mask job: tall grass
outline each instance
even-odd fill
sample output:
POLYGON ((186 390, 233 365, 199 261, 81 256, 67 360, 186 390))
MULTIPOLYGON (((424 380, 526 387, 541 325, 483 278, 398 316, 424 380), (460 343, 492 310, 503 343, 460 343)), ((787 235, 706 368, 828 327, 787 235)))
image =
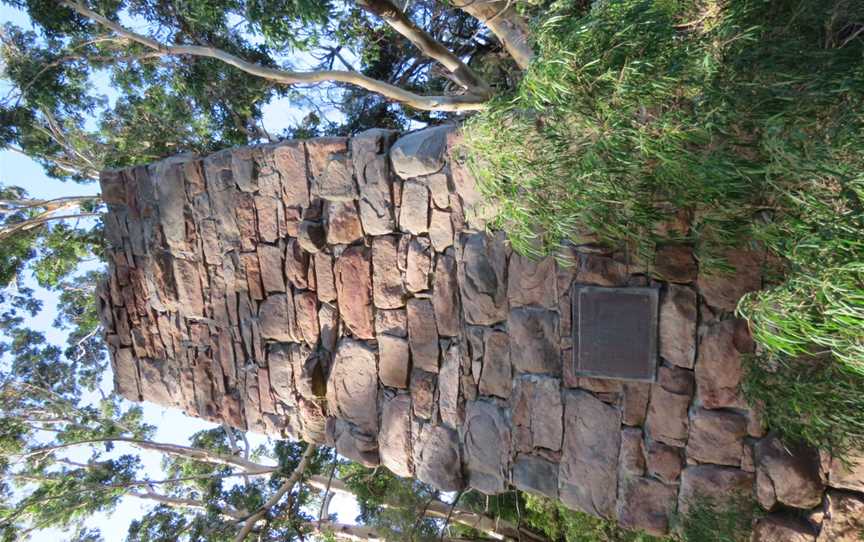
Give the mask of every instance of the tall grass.
POLYGON ((725 248, 747 244, 769 250, 777 272, 767 290, 748 296, 739 307, 760 346, 750 389, 752 399, 771 398, 770 417, 787 436, 819 445, 833 445, 828 433, 854 435, 862 399, 850 395, 864 380, 864 36, 864 2, 853 0, 621 0, 595 2, 586 13, 570 2, 557 2, 537 31, 539 55, 514 95, 501 98, 466 125, 466 143, 474 170, 488 199, 498 205, 497 226, 507 229, 516 251, 539 256, 591 232, 613 247, 630 249, 649 261, 658 244, 672 240, 693 244, 701 267, 721 265, 725 248), (783 401, 784 386, 802 386, 798 362, 809 357, 857 384, 813 392, 841 413, 826 419, 820 432, 797 431, 778 423, 795 415, 795 408, 783 401), (691 222, 685 232, 664 226, 683 216, 691 222))

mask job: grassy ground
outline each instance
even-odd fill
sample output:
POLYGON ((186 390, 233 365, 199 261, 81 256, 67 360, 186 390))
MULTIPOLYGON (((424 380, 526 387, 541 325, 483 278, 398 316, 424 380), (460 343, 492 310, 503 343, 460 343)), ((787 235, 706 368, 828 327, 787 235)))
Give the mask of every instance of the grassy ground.
POLYGON ((777 266, 769 289, 745 298, 738 310, 750 322, 760 353, 751 363, 746 390, 753 400, 765 400, 768 423, 787 437, 841 452, 864 444, 864 254, 864 3, 856 0, 619 0, 595 3, 587 12, 580 2, 557 2, 537 32, 540 54, 514 95, 500 98, 491 109, 468 122, 466 140, 475 171, 489 200, 499 204, 498 226, 506 228, 517 251, 536 255, 552 252, 563 242, 578 241, 586 231, 596 233, 603 242, 650 257, 658 243, 671 240, 693 243, 702 267, 723 266, 723 249, 744 244, 769 249, 777 266), (691 224, 687 230, 666 227, 683 217, 691 224))

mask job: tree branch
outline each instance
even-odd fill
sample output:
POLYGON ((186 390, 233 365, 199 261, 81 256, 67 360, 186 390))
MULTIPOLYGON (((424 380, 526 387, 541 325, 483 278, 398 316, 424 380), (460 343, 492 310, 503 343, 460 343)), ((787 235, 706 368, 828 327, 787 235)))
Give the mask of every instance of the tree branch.
POLYGON ((235 538, 235 542, 243 542, 258 521, 264 518, 269 510, 278 503, 285 494, 293 490, 294 486, 299 482, 316 450, 316 446, 309 444, 304 452, 298 465, 294 470, 291 475, 269 499, 260 508, 247 518, 242 528, 235 538))
POLYGON ((379 94, 389 99, 421 110, 438 111, 471 111, 484 109, 487 97, 472 95, 454 96, 423 96, 355 72, 327 70, 307 72, 294 72, 266 67, 249 62, 225 51, 213 47, 197 45, 166 45, 146 36, 134 32, 94 11, 76 2, 61 0, 61 4, 94 21, 108 28, 120 36, 149 48, 166 56, 181 56, 185 55, 215 59, 255 76, 285 84, 305 84, 332 81, 354 85, 379 94))
POLYGON ((453 0, 454 5, 482 22, 501 42, 510 55, 521 69, 527 69, 534 56, 530 41, 530 33, 527 22, 518 14, 512 6, 512 0, 453 0))
POLYGON ((358 4, 365 9, 383 19, 386 23, 416 46, 424 55, 437 61, 450 71, 455 82, 469 91, 484 97, 492 96, 492 90, 484 80, 458 57, 424 30, 418 26, 400 9, 390 0, 357 0, 358 4))

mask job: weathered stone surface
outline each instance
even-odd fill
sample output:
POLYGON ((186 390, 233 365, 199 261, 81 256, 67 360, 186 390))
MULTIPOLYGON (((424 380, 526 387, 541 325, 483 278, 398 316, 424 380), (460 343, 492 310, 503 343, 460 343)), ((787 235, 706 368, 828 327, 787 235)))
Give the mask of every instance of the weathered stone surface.
POLYGON ((461 464, 458 439, 456 432, 442 426, 434 426, 430 424, 423 424, 415 438, 413 458, 416 478, 424 482, 432 485, 444 491, 458 491, 464 487, 461 468, 457 467, 461 464))
POLYGON ((655 273, 662 279, 677 283, 689 283, 694 281, 697 276, 697 266, 693 254, 692 247, 682 244, 668 244, 659 247, 655 253, 654 268, 655 273))
POLYGON ((378 334, 379 356, 379 377, 383 385, 398 388, 407 388, 410 371, 409 345, 407 340, 403 338, 387 335, 378 334))
POLYGON ((348 149, 348 139, 344 137, 324 137, 309 140, 305 142, 305 146, 308 156, 308 160, 309 170, 313 178, 317 178, 323 174, 327 166, 330 161, 342 159, 347 155, 348 149))
POLYGON ((337 293, 333 268, 333 260, 330 255, 322 252, 319 252, 314 255, 314 266, 317 294, 319 298, 322 302, 334 302, 337 298, 337 293))
POLYGON ((343 420, 328 418, 327 423, 328 441, 334 442, 337 454, 368 467, 375 467, 379 465, 380 459, 377 438, 364 433, 343 420))
POLYGON ((516 459, 513 466, 513 484, 521 490, 526 491, 553 499, 558 499, 558 464, 536 456, 521 454, 516 459))
POLYGON ((457 267, 456 260, 452 253, 452 249, 436 257, 434 276, 432 303, 434 308, 435 318, 439 336, 448 337, 459 336, 461 329, 461 322, 459 321, 458 300, 457 267))
POLYGON ((327 244, 327 231, 322 223, 318 221, 303 220, 299 224, 298 237, 297 237, 299 245, 305 250, 310 253, 316 253, 324 249, 327 244))
POLYGON ((404 307, 406 293, 402 281, 401 273, 397 264, 398 238, 394 236, 383 236, 374 238, 372 245, 373 295, 375 307, 381 309, 392 309, 404 307))
POLYGON ((804 522, 789 515, 773 514, 760 518, 755 524, 752 535, 752 542, 814 542, 816 538, 812 531, 812 528, 804 522))
POLYGON ((450 194, 446 172, 440 172, 418 178, 418 180, 424 183, 429 187, 434 206, 440 209, 447 209, 450 205, 450 194))
POLYGON ((626 285, 629 275, 627 267, 623 264, 608 257, 591 254, 579 254, 576 263, 574 282, 580 284, 615 287, 626 285))
POLYGON ((695 373, 699 398, 705 408, 746 408, 747 404, 741 393, 740 387, 743 371, 741 353, 736 345, 736 328, 746 324, 735 320, 725 320, 702 326, 699 334, 700 338, 698 360, 695 369, 695 373))
POLYGON ((646 469, 646 462, 642 429, 626 427, 621 432, 621 448, 619 456, 619 471, 620 475, 635 477, 644 476, 646 469))
POLYGON ((435 395, 437 379, 436 374, 427 372, 420 370, 413 370, 411 374, 410 387, 412 401, 413 413, 415 417, 425 419, 432 419, 435 412, 435 395))
POLYGON ((322 172, 314 178, 313 192, 320 198, 331 201, 338 201, 345 202, 357 199, 359 195, 356 184, 353 178, 353 168, 349 159, 342 157, 336 159, 331 159, 327 161, 322 172))
POLYGON ((481 232, 464 237, 462 259, 459 263, 459 281, 462 297, 463 310, 466 321, 471 324, 482 325, 490 325, 507 319, 506 284, 505 278, 506 254, 502 237, 491 237, 481 232))
POLYGON ((694 412, 690 422, 690 432, 686 450, 687 456, 701 463, 710 463, 740 467, 743 449, 743 439, 747 433, 747 421, 745 417, 737 413, 724 411, 711 411, 700 409, 694 412))
POLYGON ((613 517, 616 501, 618 456, 620 448, 620 411, 583 391, 569 391, 564 394, 565 415, 564 441, 559 472, 559 491, 562 502, 569 507, 604 517, 613 517))
POLYGON ((826 496, 825 515, 817 542, 860 542, 864 527, 864 497, 858 494, 835 491, 829 491, 826 496))
POLYGON ((338 314, 336 308, 328 304, 324 304, 319 307, 318 315, 321 345, 327 352, 334 352, 339 334, 339 323, 338 314))
POLYGON ((682 456, 680 448, 670 446, 657 442, 650 442, 647 447, 646 453, 647 459, 647 472, 661 481, 669 484, 678 482, 682 468, 682 456))
POLYGON ((515 253, 510 257, 508 273, 508 296, 511 307, 522 306, 539 306, 552 309, 557 307, 555 261, 553 257, 547 257, 537 261, 515 253))
POLYGON ((268 296, 261 304, 258 313, 260 333, 264 338, 282 342, 292 342, 296 340, 295 334, 296 318, 293 300, 286 294, 276 294, 268 296))
POLYGON ((381 428, 378 437, 378 442, 380 451, 381 463, 396 475, 406 477, 412 475, 411 407, 411 399, 409 395, 401 394, 385 399, 382 403, 381 428))
POLYGON ((514 368, 519 372, 536 373, 546 373, 556 375, 561 373, 560 352, 558 341, 558 317, 556 312, 540 309, 526 307, 511 310, 508 320, 508 330, 510 335, 511 361, 514 368))
POLYGON ((295 288, 302 289, 308 288, 309 253, 303 250, 299 243, 292 239, 287 244, 284 272, 289 281, 295 288))
POLYGON ((435 251, 442 252, 453 245, 454 232, 449 212, 432 209, 430 218, 429 231, 429 237, 435 251))
POLYGON ((434 309, 432 303, 425 299, 410 299, 407 304, 407 319, 408 333, 414 367, 430 372, 437 373, 439 366, 439 353, 438 336, 434 318, 434 309))
POLYGON ((512 375, 509 340, 508 334, 500 331, 491 331, 485 334, 482 353, 482 371, 479 377, 479 393, 483 395, 491 395, 506 399, 510 397, 512 382, 512 375))
POLYGON ((510 453, 510 433, 509 424, 504 410, 487 401, 470 401, 466 406, 466 416, 463 430, 463 439, 468 480, 469 486, 487 494, 495 494, 503 492, 506 488, 506 484, 510 453))
POLYGON ((660 367, 657 384, 653 385, 646 424, 646 430, 651 438, 669 445, 681 447, 686 444, 689 431, 688 411, 692 396, 693 382, 692 372, 682 369, 676 368, 660 367))
POLYGON ((562 425, 563 405, 560 393, 560 381, 554 378, 531 376, 524 376, 515 380, 512 407, 512 415, 514 447, 518 452, 530 452, 535 448, 543 448, 554 451, 560 450, 562 439, 562 425))
POLYGON ((844 462, 837 458, 826 457, 824 462, 826 468, 828 485, 834 488, 841 489, 845 489, 864 493, 864 454, 848 453, 846 459, 849 464, 844 464, 844 462))
POLYGON ((263 287, 266 293, 274 293, 284 292, 285 288, 285 283, 282 270, 282 250, 276 246, 266 245, 262 244, 257 247, 257 251, 261 273, 263 287))
POLYGON ((652 385, 647 383, 632 382, 628 382, 623 384, 623 393, 622 420, 625 425, 634 426, 640 426, 644 424, 647 414, 648 406, 651 394, 652 385))
POLYGON ((722 310, 731 312, 735 310, 741 297, 748 292, 759 290, 762 285, 761 271, 764 254, 759 252, 745 249, 734 249, 726 252, 723 256, 727 264, 734 268, 734 271, 726 272, 719 270, 701 270, 697 284, 700 291, 708 304, 722 310))
MULTIPOLYGON (((393 201, 390 193, 391 189, 389 163, 386 156, 378 155, 373 158, 364 166, 362 176, 358 170, 357 176, 360 192, 360 198, 358 205, 362 224, 365 232, 370 235, 383 235, 394 231, 395 225, 393 210, 393 201)), ((355 169, 359 166, 355 157, 354 161, 355 169)))
POLYGON ((372 339, 374 335, 372 308, 372 286, 369 251, 362 247, 356 246, 347 248, 336 262, 334 271, 340 316, 350 332, 358 339, 372 339))
POLYGON ((678 514, 686 517, 692 505, 698 505, 700 500, 704 498, 708 499, 720 506, 729 501, 738 502, 742 499, 752 494, 754 478, 752 474, 735 468, 704 465, 687 467, 682 473, 679 494, 678 514))
POLYGON ((676 509, 677 499, 677 488, 649 478, 636 478, 623 481, 617 509, 619 525, 629 530, 643 530, 651 535, 662 536, 668 532, 671 519, 676 509))
POLYGON ((374 434, 378 431, 378 410, 377 405, 378 383, 375 352, 363 343, 349 339, 343 339, 338 345, 327 382, 327 395, 328 409, 339 417, 354 424, 364 432, 374 434))
POLYGON ((397 309, 393 310, 379 310, 375 311, 375 327, 376 335, 380 336, 384 334, 403 338, 408 336, 407 321, 407 314, 405 309, 397 309))
POLYGON ((288 405, 295 405, 294 390, 294 379, 291 360, 288 346, 283 343, 273 343, 268 346, 267 362, 269 369, 269 375, 270 385, 277 399, 288 405))
POLYGON ((356 205, 353 201, 336 201, 332 202, 328 201, 325 206, 325 221, 327 233, 327 244, 350 244, 358 240, 363 238, 363 232, 356 205))
POLYGON ((440 126, 425 129, 405 135, 398 139, 391 149, 390 157, 395 173, 405 179, 431 174, 441 170, 445 162, 445 152, 448 133, 454 130, 454 126, 440 126))
POLYGON ((667 361, 675 365, 690 369, 694 366, 696 350, 696 329, 698 316, 696 292, 689 288, 673 284, 669 284, 661 294, 659 325, 659 343, 660 355, 667 361))
POLYGON ((438 379, 438 403, 440 416, 442 423, 454 429, 461 427, 464 416, 463 402, 460 396, 461 368, 461 354, 458 344, 452 342, 442 354, 442 359, 438 379))
POLYGON ((820 476, 820 464, 818 452, 801 447, 788 447, 777 438, 772 436, 762 440, 755 446, 757 486, 757 497, 762 507, 771 510, 777 502, 796 508, 811 508, 821 502, 824 486, 820 476))
POLYGON ((408 246, 405 280, 405 285, 410 292, 421 292, 429 289, 430 285, 430 277, 432 273, 432 252, 430 243, 428 238, 422 237, 412 237, 408 246))
POLYGON ((318 341, 320 334, 318 319, 318 306, 316 292, 306 291, 294 296, 295 306, 297 321, 297 329, 299 332, 297 339, 301 339, 309 345, 316 345, 318 341))
POLYGON ((401 230, 416 235, 420 235, 428 232, 429 222, 429 191, 427 187, 421 183, 414 181, 407 181, 403 183, 402 194, 402 204, 400 210, 399 223, 401 230))

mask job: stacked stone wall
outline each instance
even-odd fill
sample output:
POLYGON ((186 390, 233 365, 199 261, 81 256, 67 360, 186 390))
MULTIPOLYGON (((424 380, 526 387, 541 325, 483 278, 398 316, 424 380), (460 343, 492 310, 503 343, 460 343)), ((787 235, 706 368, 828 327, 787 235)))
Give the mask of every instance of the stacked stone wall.
POLYGON ((700 494, 724 498, 738 491, 783 514, 770 515, 757 529, 769 541, 772 530, 793 529, 814 540, 820 529, 836 538, 847 511, 864 509, 864 467, 848 470, 840 463, 804 450, 791 454, 766 432, 741 395, 742 356, 754 349, 745 324, 730 315, 740 295, 761 285, 758 253, 744 250, 729 253, 735 276, 701 274, 692 253, 684 244, 662 247, 649 267, 590 242, 570 247, 557 257, 534 261, 511 252, 503 232, 486 232, 480 195, 459 154, 457 130, 441 126, 405 135, 374 129, 349 138, 324 138, 226 150, 206 157, 181 156, 147 166, 104 172, 102 182, 110 270, 99 300, 118 392, 134 401, 145 400, 247 430, 333 446, 345 457, 419 479, 443 490, 459 490, 469 486, 491 495, 515 487, 561 500, 567 506, 655 533, 666 533, 676 512, 684 515, 700 494), (655 383, 583 378, 573 373, 571 290, 576 285, 659 288, 659 366, 655 383), (810 510, 809 523, 789 520, 785 510, 810 510))

